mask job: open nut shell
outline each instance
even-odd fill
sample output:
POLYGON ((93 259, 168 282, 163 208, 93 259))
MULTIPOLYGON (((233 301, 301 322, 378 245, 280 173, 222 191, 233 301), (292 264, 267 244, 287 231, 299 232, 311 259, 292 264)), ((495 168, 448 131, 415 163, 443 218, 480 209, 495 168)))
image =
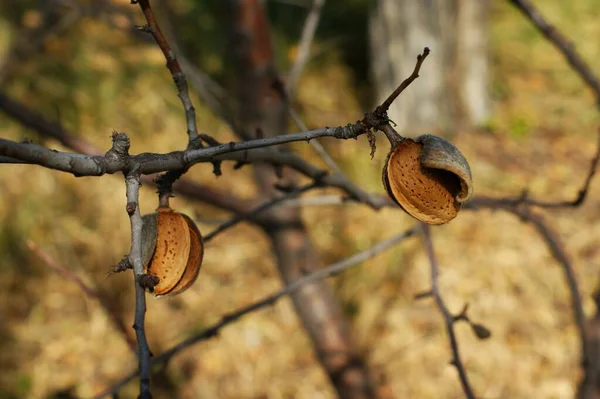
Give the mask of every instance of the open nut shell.
POLYGON ((201 234, 191 219, 183 214, 175 212, 169 208, 159 208, 157 212, 152 214, 143 216, 142 243, 142 259, 144 263, 145 273, 158 276, 158 282, 153 288, 153 292, 156 297, 175 295, 184 291, 191 286, 198 276, 203 256, 203 244, 201 234))
POLYGON ((195 223, 186 215, 180 214, 184 219, 188 225, 190 236, 190 251, 185 270, 177 285, 167 294, 171 295, 175 295, 184 291, 192 285, 198 277, 203 257, 203 244, 202 237, 195 223))
POLYGON ((470 168, 465 158, 456 147, 442 137, 426 134, 414 139, 404 139, 393 148, 388 155, 383 171, 383 182, 389 196, 409 214, 419 220, 429 224, 441 224, 446 223, 455 218, 459 211, 462 203, 468 201, 472 195, 473 187, 470 168))

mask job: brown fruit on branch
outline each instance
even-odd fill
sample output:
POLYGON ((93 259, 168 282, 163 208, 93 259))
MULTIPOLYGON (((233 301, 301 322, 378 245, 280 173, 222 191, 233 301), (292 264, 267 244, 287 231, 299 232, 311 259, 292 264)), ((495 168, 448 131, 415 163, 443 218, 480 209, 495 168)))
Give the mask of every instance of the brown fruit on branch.
POLYGON ((199 273, 203 257, 203 243, 201 234, 195 224, 187 215, 178 213, 167 207, 160 207, 154 214, 143 215, 142 242, 142 257, 145 273, 158 277, 158 283, 154 286, 152 291, 156 297, 176 295, 184 291, 193 284, 199 273))
POLYGON ((455 146, 443 138, 429 134, 425 134, 413 139, 404 138, 396 141, 387 157, 383 171, 383 182, 389 196, 409 214, 422 222, 430 224, 444 224, 455 218, 462 204, 471 198, 473 190, 472 178, 470 168, 465 158, 455 146))

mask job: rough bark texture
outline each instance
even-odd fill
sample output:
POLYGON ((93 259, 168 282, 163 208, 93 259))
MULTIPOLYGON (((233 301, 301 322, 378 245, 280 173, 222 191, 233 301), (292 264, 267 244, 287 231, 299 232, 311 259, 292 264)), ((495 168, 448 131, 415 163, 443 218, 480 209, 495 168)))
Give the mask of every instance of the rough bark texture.
MULTIPOLYGON (((258 0, 230 0, 232 38, 238 105, 238 126, 242 136, 251 137, 276 135, 285 132, 287 127, 287 107, 283 88, 276 71, 268 23, 258 0)), ((370 398, 375 396, 364 362, 358 356, 351 339, 349 326, 342 312, 340 304, 330 286, 324 280, 305 286, 291 295, 296 310, 312 340, 316 354, 341 398, 370 398)), ((323 266, 309 239, 298 209, 292 208, 276 208, 271 210, 273 223, 264 228, 270 237, 280 273, 284 282, 289 283, 310 272, 323 266)), ((264 198, 272 197, 274 193, 273 185, 278 179, 272 166, 256 165, 256 179, 264 198)), ((285 182, 294 182, 292 177, 284 173, 285 182)))
POLYGON ((489 101, 487 91, 488 69, 487 44, 487 23, 490 0, 378 0, 371 18, 370 29, 372 72, 376 87, 376 99, 379 104, 389 93, 389 88, 399 84, 405 76, 410 75, 414 66, 415 58, 426 46, 431 49, 431 58, 423 67, 422 74, 426 79, 420 79, 393 104, 389 113, 392 120, 398 124, 398 130, 407 133, 441 130, 455 130, 485 122, 489 112, 489 101))

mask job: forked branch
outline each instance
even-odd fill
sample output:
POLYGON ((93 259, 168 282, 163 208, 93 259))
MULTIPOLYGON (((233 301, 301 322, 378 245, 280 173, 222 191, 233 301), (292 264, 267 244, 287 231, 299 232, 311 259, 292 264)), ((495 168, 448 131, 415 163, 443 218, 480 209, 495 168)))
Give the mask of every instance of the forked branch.
POLYGON ((431 290, 428 294, 433 297, 438 308, 443 316, 450 343, 452 354, 452 359, 451 364, 457 369, 463 390, 467 399, 475 399, 475 395, 472 388, 465 369, 461 359, 456 336, 454 329, 454 324, 461 318, 452 315, 444 302, 440 292, 438 283, 439 271, 439 266, 435 254, 430 234, 430 227, 425 224, 421 224, 423 241, 426 253, 430 263, 431 277, 431 290))
MULTIPOLYGON (((275 304, 280 299, 291 294, 307 284, 336 275, 367 260, 413 236, 418 231, 418 227, 414 227, 402 233, 380 242, 372 247, 322 269, 306 275, 280 290, 262 299, 252 303, 222 317, 220 321, 176 345, 170 349, 153 358, 150 364, 166 366, 170 359, 185 349, 195 344, 214 337, 218 334, 221 329, 249 314, 275 304)), ((132 380, 138 375, 138 371, 134 371, 95 397, 97 399, 103 398, 117 393, 119 389, 132 380)))

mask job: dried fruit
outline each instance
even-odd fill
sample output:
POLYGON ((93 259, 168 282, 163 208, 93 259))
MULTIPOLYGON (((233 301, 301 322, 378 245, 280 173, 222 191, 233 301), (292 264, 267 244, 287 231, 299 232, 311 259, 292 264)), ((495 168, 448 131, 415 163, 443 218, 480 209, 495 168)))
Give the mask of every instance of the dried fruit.
POLYGON ((158 282, 152 289, 156 297, 176 295, 184 291, 193 284, 199 273, 203 257, 203 243, 201 234, 195 224, 187 215, 176 212, 167 207, 160 207, 154 214, 143 215, 142 242, 142 258, 145 273, 158 277, 158 282))
POLYGON ((473 187, 470 168, 465 158, 455 146, 443 138, 429 134, 424 134, 413 140, 408 138, 393 140, 393 146, 387 157, 383 172, 383 182, 389 196, 409 214, 419 220, 429 224, 441 224, 446 223, 455 218, 462 204, 469 200, 472 195, 473 187))

